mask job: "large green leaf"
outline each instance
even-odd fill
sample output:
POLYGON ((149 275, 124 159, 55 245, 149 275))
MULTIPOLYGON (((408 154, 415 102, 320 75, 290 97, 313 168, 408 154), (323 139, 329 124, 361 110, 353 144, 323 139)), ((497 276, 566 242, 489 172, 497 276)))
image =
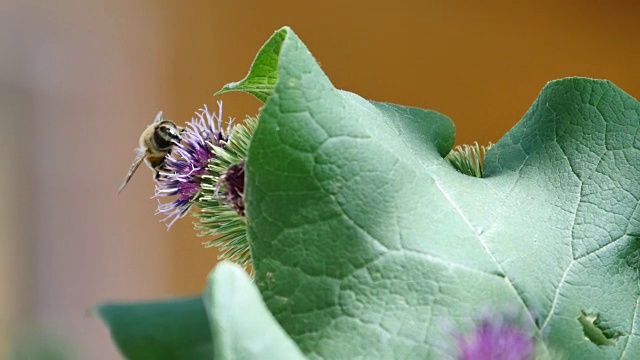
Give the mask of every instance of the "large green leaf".
MULTIPOLYGON (((270 49, 278 49, 273 88, 260 115, 246 164, 246 204, 256 281, 272 314, 310 358, 340 359, 367 358, 446 358, 453 355, 443 325, 476 318, 487 306, 496 312, 519 307, 538 340, 543 337, 547 346, 574 359, 636 359, 640 350, 637 310, 639 296, 640 228, 640 151, 638 102, 609 82, 579 78, 549 82, 524 118, 486 154, 486 178, 474 178, 457 173, 443 158, 454 142, 454 128, 449 119, 435 112, 368 101, 350 93, 336 90, 303 44, 289 28, 283 28, 268 43, 270 49)), ((253 64, 264 64, 261 51, 253 64)))
POLYGON ((237 359, 256 360, 285 359, 289 360, 304 359, 302 354, 295 344, 278 324, 263 302, 259 292, 248 276, 239 265, 223 262, 209 276, 209 284, 204 296, 211 324, 211 330, 214 339, 215 359, 237 359))
POLYGON ((111 303, 98 306, 96 310, 109 327, 113 338, 123 355, 129 360, 139 360, 212 359, 213 352, 211 335, 202 298, 198 297, 154 302, 126 303, 111 303))

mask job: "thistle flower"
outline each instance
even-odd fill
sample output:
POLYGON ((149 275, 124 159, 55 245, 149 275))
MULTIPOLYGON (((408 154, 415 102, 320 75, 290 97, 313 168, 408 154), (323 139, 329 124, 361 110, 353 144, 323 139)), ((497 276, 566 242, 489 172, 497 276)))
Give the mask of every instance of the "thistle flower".
POLYGON ((156 213, 165 215, 162 221, 167 223, 167 228, 169 228, 189 211, 199 196, 201 189, 203 177, 207 174, 209 162, 215 157, 216 148, 223 149, 227 142, 233 120, 228 121, 226 132, 222 127, 222 102, 218 100, 218 113, 210 112, 206 105, 196 113, 196 117, 189 122, 181 135, 181 142, 176 144, 171 156, 167 156, 164 166, 155 184, 155 193, 154 198, 158 198, 158 207, 156 213), (171 202, 162 203, 159 198, 172 197, 177 196, 171 202))
POLYGON ((459 360, 526 360, 533 359, 534 351, 534 341, 533 337, 524 331, 522 327, 518 326, 513 319, 492 318, 486 317, 476 327, 473 332, 465 336, 461 335, 456 335, 456 342, 459 360))

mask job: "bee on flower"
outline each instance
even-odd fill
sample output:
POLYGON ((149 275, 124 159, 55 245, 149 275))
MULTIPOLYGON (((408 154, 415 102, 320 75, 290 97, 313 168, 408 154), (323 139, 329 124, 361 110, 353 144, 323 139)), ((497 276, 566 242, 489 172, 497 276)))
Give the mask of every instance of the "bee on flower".
POLYGON ((201 236, 211 237, 203 243, 208 247, 216 247, 220 249, 220 258, 234 261, 247 268, 252 263, 246 233, 244 190, 245 161, 252 133, 257 123, 256 119, 247 118, 243 124, 234 124, 233 119, 228 120, 225 126, 222 115, 222 102, 218 102, 218 112, 211 111, 205 106, 196 113, 194 118, 181 130, 180 142, 175 143, 171 152, 167 155, 155 181, 155 198, 159 199, 156 213, 163 216, 161 221, 166 223, 168 230, 179 219, 185 216, 195 205, 198 211, 193 211, 198 221, 194 224, 201 236))
POLYGON ((176 144, 171 154, 165 159, 163 168, 159 171, 159 175, 155 182, 155 193, 154 197, 158 199, 157 213, 164 215, 162 222, 166 222, 168 229, 180 218, 189 212, 200 194, 204 177, 208 174, 210 161, 216 156, 216 148, 224 148, 229 140, 233 119, 229 120, 225 130, 223 126, 222 109, 222 102, 218 101, 218 113, 210 112, 206 105, 196 113, 196 117, 191 120, 182 131, 180 143, 176 144), (172 201, 162 203, 159 199, 176 196, 172 201))

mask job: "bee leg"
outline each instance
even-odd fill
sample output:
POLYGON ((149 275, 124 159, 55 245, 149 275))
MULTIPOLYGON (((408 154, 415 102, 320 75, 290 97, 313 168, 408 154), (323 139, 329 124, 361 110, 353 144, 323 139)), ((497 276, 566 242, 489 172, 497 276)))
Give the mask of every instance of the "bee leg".
POLYGON ((166 176, 161 173, 161 171, 166 170, 166 164, 163 162, 157 165, 153 168, 154 172, 154 178, 155 180, 159 180, 161 177, 166 176))
POLYGON ((159 163, 153 167, 154 176, 154 180, 158 180, 160 179, 162 175, 160 171, 164 168, 163 167, 164 163, 159 163))
POLYGON ((154 180, 156 180, 160 179, 162 175, 160 172, 165 169, 164 168, 164 164, 165 156, 163 153, 161 156, 157 156, 152 158, 148 157, 147 158, 146 160, 149 167, 153 172, 153 176, 154 180))

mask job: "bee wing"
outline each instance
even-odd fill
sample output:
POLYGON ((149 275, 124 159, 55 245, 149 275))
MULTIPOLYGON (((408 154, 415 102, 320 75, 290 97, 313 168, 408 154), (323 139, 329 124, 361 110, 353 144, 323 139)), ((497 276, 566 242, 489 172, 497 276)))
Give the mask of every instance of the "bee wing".
POLYGON ((162 121, 163 121, 163 112, 161 111, 159 111, 156 116, 153 122, 153 124, 156 124, 162 121))
MULTIPOLYGON (((129 181, 132 176, 140 165, 143 162, 146 155, 146 151, 144 149, 138 148, 136 150, 136 155, 134 160, 130 167, 128 172, 125 178, 118 191, 118 194, 120 194, 129 181)), ((161 117, 161 112, 159 114, 161 117)))

